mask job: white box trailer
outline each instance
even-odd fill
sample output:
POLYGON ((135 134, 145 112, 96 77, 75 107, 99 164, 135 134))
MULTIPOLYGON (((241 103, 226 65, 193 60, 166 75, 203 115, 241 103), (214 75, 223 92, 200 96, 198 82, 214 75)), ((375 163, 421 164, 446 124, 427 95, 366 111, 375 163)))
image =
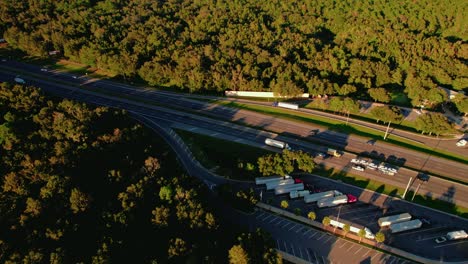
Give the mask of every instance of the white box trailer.
POLYGON ((337 217, 332 216, 331 218, 330 216, 330 225, 338 228, 343 229, 346 224, 350 225, 350 229, 349 231, 354 233, 358 235, 361 229, 362 231, 362 228, 365 232, 365 237, 369 239, 375 239, 375 236, 370 229, 364 226, 360 225, 341 219, 335 218, 337 217))
POLYGON ((460 231, 456 231, 448 232, 447 234, 447 238, 450 240, 455 240, 468 238, 468 234, 463 230, 458 230, 460 231))
POLYGON ((271 146, 276 147, 282 149, 290 149, 289 145, 286 143, 281 141, 268 138, 265 139, 265 144, 271 146))
POLYGON ((300 190, 304 190, 304 184, 302 183, 298 183, 300 184, 292 184, 279 186, 275 188, 275 195, 279 195, 288 193, 295 190, 299 191, 300 190))
POLYGON ((304 190, 300 191, 294 190, 296 191, 291 191, 289 194, 291 199, 303 197, 309 194, 310 193, 309 190, 304 190))
POLYGON ((380 227, 384 227, 389 226, 392 224, 402 222, 411 220, 412 216, 408 213, 404 213, 402 214, 394 215, 382 217, 378 219, 378 223, 380 227))
POLYGON ((292 177, 288 175, 283 176, 285 177, 279 176, 275 176, 263 177, 259 177, 255 178, 255 181, 256 185, 265 184, 269 182, 273 182, 278 181, 285 179, 292 179, 292 177))
POLYGON ((342 193, 334 190, 332 190, 330 191, 322 192, 318 193, 314 193, 304 196, 304 199, 305 203, 311 203, 316 202, 320 200, 325 198, 337 196, 342 195, 342 193))
POLYGON ((282 102, 278 102, 277 106, 280 107, 296 110, 300 108, 299 107, 297 104, 282 102))
POLYGON ((270 182, 266 184, 266 189, 268 190, 272 190, 279 186, 286 185, 294 184, 294 180, 292 179, 285 179, 287 180, 283 180, 272 182, 270 182))
POLYGON ((396 233, 411 230, 419 228, 422 226, 422 222, 418 219, 414 219, 416 220, 412 220, 398 223, 392 224, 390 226, 391 233, 396 233))

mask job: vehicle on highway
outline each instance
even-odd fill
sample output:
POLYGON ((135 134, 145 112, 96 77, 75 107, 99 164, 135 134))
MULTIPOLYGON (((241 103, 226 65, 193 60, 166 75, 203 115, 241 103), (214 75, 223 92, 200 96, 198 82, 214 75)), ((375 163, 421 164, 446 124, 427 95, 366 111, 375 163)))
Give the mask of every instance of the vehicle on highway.
POLYGON ((456 146, 461 147, 463 147, 467 145, 468 141, 465 139, 460 139, 456 144, 456 146))
POLYGON ((47 68, 41 68, 40 71, 45 72, 49 71, 48 70, 47 68))
POLYGON ((315 155, 318 157, 324 159, 328 157, 328 154, 321 152, 320 152, 315 155))
POLYGON ((293 184, 295 183, 293 179, 285 179, 283 180, 270 182, 266 183, 266 190, 272 190, 279 186, 293 184))
POLYGON ((285 108, 296 110, 300 108, 299 107, 297 104, 282 102, 275 102, 273 105, 273 106, 285 108))
POLYGON ((367 168, 372 170, 376 170, 378 167, 378 165, 373 162, 369 162, 371 163, 368 163, 367 168))
POLYGON ((325 198, 333 197, 343 195, 341 192, 335 190, 331 190, 331 191, 322 192, 309 194, 309 195, 304 196, 304 202, 307 203, 311 203, 316 202, 325 198))
POLYGON ((364 171, 365 169, 365 167, 359 165, 356 165, 352 166, 352 169, 360 171, 364 171))
POLYGON ((404 213, 402 214, 394 215, 382 217, 378 219, 378 223, 380 227, 384 227, 389 226, 392 224, 401 222, 408 221, 412 219, 412 216, 408 213, 404 213))
POLYGON ((14 79, 15 82, 21 84, 25 84, 26 83, 24 79, 20 78, 20 76, 16 76, 14 79))
POLYGON ((402 222, 391 224, 390 227, 391 233, 397 233, 410 230, 416 229, 421 227, 423 222, 418 219, 414 219, 416 220, 413 220, 402 222))
POLYGON ((350 226, 350 227, 349 231, 354 233, 358 235, 361 229, 365 231, 365 237, 369 239, 375 239, 375 236, 370 229, 364 226, 353 223, 342 219, 338 219, 337 217, 331 216, 330 219, 330 225, 338 228, 343 229, 346 224, 350 226))
POLYGON ((448 232, 446 235, 436 238, 435 241, 437 244, 445 242, 449 240, 456 240, 468 238, 468 234, 463 230, 458 230, 460 231, 456 231, 448 232))
POLYGON ((271 146, 276 147, 282 149, 286 149, 290 150, 291 149, 287 143, 281 141, 268 138, 265 139, 265 144, 271 146))
POLYGON ((332 148, 328 148, 327 153, 332 156, 337 157, 341 157, 342 155, 342 153, 338 151, 337 150, 332 148))
POLYGON ((422 181, 427 182, 429 179, 430 178, 429 175, 428 175, 424 173, 418 173, 417 178, 422 181))
POLYGON ((304 190, 300 191, 294 190, 289 193, 290 199, 300 198, 305 196, 311 193, 310 192, 309 190, 304 190))
POLYGON ((288 193, 295 190, 298 191, 304 190, 304 184, 302 183, 296 184, 292 183, 294 184, 281 185, 275 188, 275 195, 287 194, 288 193))
POLYGON ((347 195, 342 195, 334 197, 325 198, 320 200, 317 202, 317 206, 320 208, 337 206, 341 204, 345 204, 358 202, 357 201, 357 197, 354 196, 349 194, 345 194, 347 195))
POLYGON ((288 175, 283 176, 285 177, 281 176, 275 176, 263 177, 259 177, 255 178, 255 181, 256 185, 266 184, 266 183, 270 182, 279 181, 285 179, 289 179, 292 177, 288 175))

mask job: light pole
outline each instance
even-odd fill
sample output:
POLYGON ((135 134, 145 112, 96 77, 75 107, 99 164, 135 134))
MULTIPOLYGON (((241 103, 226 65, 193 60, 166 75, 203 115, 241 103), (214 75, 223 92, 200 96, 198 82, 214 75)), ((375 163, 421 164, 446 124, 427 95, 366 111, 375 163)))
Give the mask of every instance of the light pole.
MULTIPOLYGON (((341 211, 342 205, 340 205, 339 208, 339 210, 337 218, 337 222, 339 222, 340 213, 341 211)), ((334 232, 333 230, 334 234, 336 230, 336 224, 334 227, 334 232)))
POLYGON ((407 186, 402 197, 402 199, 405 199, 405 196, 409 188, 412 178, 411 176, 408 182, 407 186))
POLYGON ((384 136, 384 140, 386 140, 386 137, 387 139, 389 128, 391 123, 389 120, 388 125, 384 136))

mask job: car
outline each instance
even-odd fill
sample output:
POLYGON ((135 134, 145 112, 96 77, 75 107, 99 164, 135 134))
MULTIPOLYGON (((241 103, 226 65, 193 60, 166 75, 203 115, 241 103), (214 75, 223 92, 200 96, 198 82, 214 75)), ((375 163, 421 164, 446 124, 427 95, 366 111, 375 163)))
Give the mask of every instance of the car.
POLYGON ((48 70, 47 68, 41 68, 40 71, 45 72, 49 71, 48 70))
POLYGON ((372 139, 366 142, 368 143, 365 144, 371 145, 375 145, 376 141, 375 139, 372 139))
POLYGON ((448 240, 447 239, 446 236, 442 236, 437 238, 436 237, 435 242, 439 244, 444 242, 448 240))
POLYGON ((294 181, 295 184, 299 183, 303 183, 303 180, 299 179, 300 178, 295 178, 294 181))
POLYGON ((318 152, 320 153, 317 153, 317 157, 324 158, 328 157, 327 156, 327 154, 322 152, 318 152))
POLYGON ((72 77, 73 79, 77 79, 77 76, 73 75, 72 77))
POLYGON ((430 178, 429 175, 428 175, 424 173, 419 173, 417 176, 418 179, 422 181, 427 182, 429 179, 430 178))
POLYGON ((463 147, 467 145, 468 141, 465 139, 460 139, 456 144, 456 146, 461 147, 463 147))
POLYGON ((365 168, 359 165, 354 165, 356 166, 352 166, 352 169, 360 171, 364 171, 365 169, 365 168))

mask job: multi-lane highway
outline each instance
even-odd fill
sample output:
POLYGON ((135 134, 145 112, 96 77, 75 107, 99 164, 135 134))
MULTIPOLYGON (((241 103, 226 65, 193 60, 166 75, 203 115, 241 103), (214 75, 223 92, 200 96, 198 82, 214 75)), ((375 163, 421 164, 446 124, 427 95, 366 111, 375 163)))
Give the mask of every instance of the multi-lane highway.
MULTIPOLYGON (((74 92, 70 92, 69 87, 53 82, 25 77, 28 81, 64 97, 73 98, 87 102, 124 108, 136 112, 154 116, 164 119, 197 127, 203 127, 215 132, 244 138, 253 142, 262 143, 267 133, 238 126, 207 118, 154 106, 150 106, 128 100, 99 95, 89 91, 93 89, 104 89, 110 92, 126 96, 137 96, 142 99, 151 101, 158 104, 201 112, 220 119, 241 121, 271 130, 299 135, 313 139, 326 144, 331 142, 346 145, 346 149, 356 149, 358 153, 375 151, 384 154, 389 153, 408 164, 424 164, 427 171, 429 167, 458 176, 462 179, 466 179, 465 171, 468 167, 467 165, 446 160, 422 155, 418 153, 413 153, 409 156, 403 156, 410 152, 394 146, 378 143, 374 146, 366 145, 362 138, 344 135, 330 131, 321 131, 316 135, 310 135, 310 131, 314 130, 314 126, 280 119, 246 111, 223 107, 198 100, 187 99, 180 95, 154 92, 149 90, 135 89, 128 86, 106 81, 91 81, 85 78, 74 79, 69 76, 50 72, 41 72, 38 67, 29 65, 25 68, 37 74, 47 74, 51 78, 56 78, 68 82, 74 82, 78 85, 87 82, 88 91, 84 91, 75 87, 74 92)), ((429 194, 434 197, 449 201, 454 201, 468 208, 468 188, 464 185, 432 177, 428 182, 421 185, 420 193, 429 194)), ((410 177, 415 178, 417 172, 404 169, 400 169, 399 173, 394 176, 383 175, 376 171, 367 171, 360 174, 401 188, 405 187, 410 177)), ((295 139, 283 137, 282 140, 289 141, 294 148, 307 150, 311 152, 322 151, 326 147, 304 142, 300 142, 295 139)), ((326 162, 346 170, 350 159, 354 155, 348 154, 340 159, 331 159, 326 162)), ((13 74, 2 74, 3 80, 12 80, 13 74)), ((417 181, 413 188, 417 186, 417 181)))

